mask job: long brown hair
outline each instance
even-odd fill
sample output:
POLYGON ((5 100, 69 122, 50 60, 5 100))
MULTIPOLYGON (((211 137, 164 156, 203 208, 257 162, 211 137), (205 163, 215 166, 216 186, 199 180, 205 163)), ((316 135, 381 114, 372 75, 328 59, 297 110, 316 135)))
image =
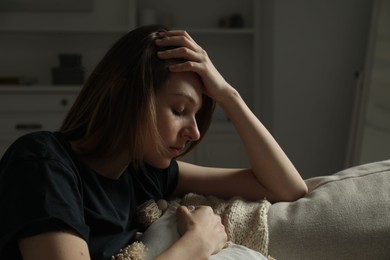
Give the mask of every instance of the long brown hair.
MULTIPOLYGON (((156 54, 162 48, 155 45, 154 40, 159 37, 158 32, 169 30, 158 25, 140 27, 126 34, 115 43, 94 69, 62 124, 60 131, 71 141, 79 140, 81 145, 81 153, 85 156, 102 157, 115 155, 127 147, 129 151, 133 165, 139 164, 142 160, 145 144, 148 139, 154 140, 157 149, 162 146, 157 127, 156 118, 155 94, 165 83, 169 75, 168 65, 174 61, 160 60, 156 54)), ((212 99, 204 95, 202 107, 196 116, 201 138, 205 134, 210 124, 215 103, 212 99)), ((200 140, 192 142, 183 154, 191 151, 200 140)))

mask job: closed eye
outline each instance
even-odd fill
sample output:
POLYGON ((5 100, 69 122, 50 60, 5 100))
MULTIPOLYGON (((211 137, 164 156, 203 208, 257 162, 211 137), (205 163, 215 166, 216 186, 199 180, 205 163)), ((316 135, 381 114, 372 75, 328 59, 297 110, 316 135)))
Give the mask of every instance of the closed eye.
POLYGON ((173 109, 172 112, 174 115, 179 116, 183 116, 184 115, 184 111, 180 111, 176 110, 173 109))

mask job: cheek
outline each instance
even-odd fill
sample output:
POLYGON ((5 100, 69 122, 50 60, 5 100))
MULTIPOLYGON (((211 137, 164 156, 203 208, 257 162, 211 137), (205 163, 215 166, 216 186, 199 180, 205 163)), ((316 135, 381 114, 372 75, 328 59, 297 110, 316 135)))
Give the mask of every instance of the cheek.
POLYGON ((161 113, 157 115, 157 125, 159 133, 162 138, 163 141, 169 139, 175 132, 175 121, 172 115, 168 114, 169 110, 167 113, 161 113))

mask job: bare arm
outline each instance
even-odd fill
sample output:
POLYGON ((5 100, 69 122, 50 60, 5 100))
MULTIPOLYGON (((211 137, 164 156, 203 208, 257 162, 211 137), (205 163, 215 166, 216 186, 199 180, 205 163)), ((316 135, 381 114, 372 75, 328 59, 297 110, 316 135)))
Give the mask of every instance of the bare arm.
MULTIPOLYGON (((183 236, 167 250, 157 257, 156 260, 173 259, 190 260, 199 259, 207 259, 212 254, 221 250, 226 243, 227 237, 219 216, 215 215, 210 207, 202 206, 191 212, 184 206, 178 208, 177 215, 179 233, 183 236)), ((62 232, 49 232, 25 238, 19 241, 19 249, 24 260, 90 260, 88 246, 85 240, 80 237, 73 231, 64 231, 62 232)))
POLYGON ((86 241, 81 238, 72 231, 65 231, 61 232, 53 232, 45 233, 22 239, 19 241, 19 245, 20 251, 24 260, 86 260, 90 258, 88 247, 86 241))
POLYGON ((240 169, 214 169, 192 166, 184 163, 180 164, 180 174, 178 194, 190 191, 198 192, 211 191, 212 187, 217 195, 228 195, 235 194, 254 199, 261 199, 265 197, 272 201, 293 201, 307 194, 307 186, 291 162, 269 132, 251 111, 235 89, 227 83, 214 66, 205 51, 184 31, 169 31, 164 33, 164 38, 156 43, 165 46, 181 46, 158 54, 161 59, 183 58, 189 61, 170 66, 171 72, 178 72, 191 71, 197 73, 201 78, 205 87, 204 92, 216 101, 223 109, 234 125, 241 138, 251 165, 250 169, 246 170, 240 169), (247 191, 236 187, 248 185, 247 191))
POLYGON ((234 125, 243 143, 251 166, 251 170, 258 181, 267 191, 269 199, 276 201, 281 200, 291 201, 301 197, 307 193, 307 187, 297 170, 284 152, 269 132, 250 110, 235 89, 227 87, 226 95, 220 99, 218 103, 224 110, 234 125))

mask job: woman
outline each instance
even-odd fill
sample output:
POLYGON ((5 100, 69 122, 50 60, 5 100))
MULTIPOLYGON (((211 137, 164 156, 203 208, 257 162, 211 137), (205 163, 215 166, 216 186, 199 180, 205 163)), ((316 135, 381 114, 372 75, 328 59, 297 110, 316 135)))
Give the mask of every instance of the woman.
MULTIPOLYGON (((235 89, 226 82, 213 65, 206 53, 185 31, 171 31, 158 26, 149 26, 136 29, 123 36, 108 52, 90 76, 64 121, 59 132, 37 132, 21 137, 8 150, 0 163, 0 206, 5 214, 1 213, 0 259, 108 259, 130 243, 137 229, 135 214, 137 206, 149 199, 166 199, 192 192, 226 198, 238 195, 250 200, 290 201, 298 199, 307 193, 307 187, 295 168, 270 134, 250 110, 235 89), (221 106, 234 125, 241 138, 251 165, 251 169, 230 169, 202 167, 179 161, 175 159, 191 150, 203 137, 210 123, 215 103, 221 106)), ((214 215, 211 208, 204 206, 190 212, 185 206, 178 209, 178 228, 181 238, 172 246, 160 255, 157 259, 204 259, 220 250, 225 245, 227 237, 219 217, 214 215)))

